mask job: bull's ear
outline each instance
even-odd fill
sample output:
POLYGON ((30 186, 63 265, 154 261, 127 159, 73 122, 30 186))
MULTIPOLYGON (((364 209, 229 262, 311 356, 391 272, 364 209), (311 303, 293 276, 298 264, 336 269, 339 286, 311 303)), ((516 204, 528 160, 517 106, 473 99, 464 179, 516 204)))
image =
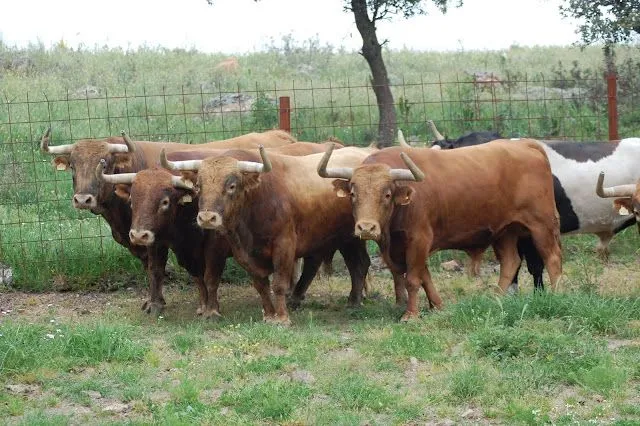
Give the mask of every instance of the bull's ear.
POLYGON ((115 194, 122 199, 126 201, 130 201, 130 185, 124 184, 116 184, 115 187, 115 194))
POLYGON ((249 191, 256 188, 260 185, 260 173, 244 172, 242 173, 243 177, 242 181, 243 183, 243 187, 244 191, 249 191))
POLYGON ((625 216, 629 215, 633 213, 633 207, 631 198, 619 198, 614 200, 614 208, 618 213, 620 215, 625 216))
POLYGON ((132 153, 114 153, 114 170, 119 173, 129 171, 132 165, 132 153))
POLYGON ((411 202, 411 198, 415 192, 413 188, 408 186, 397 186, 394 192, 394 200, 395 204, 400 205, 407 205, 411 202))
POLYGON ((338 197, 342 198, 348 196, 350 192, 349 181, 342 179, 336 179, 332 181, 332 182, 334 189, 334 191, 338 197))
POLYGON ((70 164, 69 159, 67 156, 56 156, 52 161, 52 163, 56 170, 61 171, 66 171, 69 167, 70 164))

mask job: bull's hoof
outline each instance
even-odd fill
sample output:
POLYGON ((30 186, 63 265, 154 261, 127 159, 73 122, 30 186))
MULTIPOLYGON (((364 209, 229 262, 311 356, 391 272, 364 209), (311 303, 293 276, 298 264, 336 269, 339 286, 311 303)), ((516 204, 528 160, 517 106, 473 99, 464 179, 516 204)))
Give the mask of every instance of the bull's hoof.
POLYGON ((356 300, 349 299, 347 302, 347 308, 354 309, 362 307, 362 299, 354 299, 356 300))
POLYGON ((263 319, 265 323, 284 326, 287 327, 291 325, 291 322, 289 318, 276 315, 272 316, 265 316, 263 319))
POLYGON ((222 316, 217 309, 208 309, 203 312, 203 318, 209 319, 212 318, 222 318, 222 316))
POLYGON ((205 307, 203 306, 199 306, 196 311, 196 315, 202 315, 205 311, 205 307))
POLYGON ((161 314, 164 310, 165 304, 164 304, 160 302, 153 302, 149 300, 148 300, 143 303, 143 304, 141 309, 146 313, 148 314, 157 315, 161 314))
POLYGON ((416 320, 419 318, 419 314, 415 312, 412 312, 406 311, 402 317, 401 316, 400 322, 404 322, 404 323, 416 320))

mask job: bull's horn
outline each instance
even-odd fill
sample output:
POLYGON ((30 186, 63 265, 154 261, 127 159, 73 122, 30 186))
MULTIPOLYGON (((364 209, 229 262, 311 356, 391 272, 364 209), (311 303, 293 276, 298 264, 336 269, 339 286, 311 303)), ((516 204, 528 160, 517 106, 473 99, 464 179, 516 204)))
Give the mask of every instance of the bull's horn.
POLYGON ((339 168, 331 168, 327 169, 328 162, 335 147, 335 144, 330 144, 329 147, 323 156, 318 165, 317 170, 318 175, 325 178, 338 178, 350 180, 353 174, 353 169, 345 167, 339 168))
POLYGON ((132 184, 133 180, 137 174, 135 173, 106 174, 104 174, 104 168, 105 164, 103 159, 97 166, 95 172, 98 179, 103 181, 107 183, 116 184, 132 184))
POLYGON ((605 172, 600 172, 597 182, 596 188, 596 192, 598 196, 602 198, 621 197, 631 197, 635 193, 636 189, 636 184, 627 184, 610 187, 603 187, 605 172))
POLYGON ((259 145, 259 151, 263 162, 261 163, 254 162, 248 161, 238 161, 237 166, 241 172, 266 173, 272 170, 272 165, 268 157, 265 149, 263 145, 259 145))
POLYGON ((67 154, 71 152, 73 148, 73 144, 62 145, 56 146, 49 146, 51 127, 49 127, 46 131, 42 137, 40 147, 41 152, 50 154, 55 155, 67 154))
POLYGON ((172 176, 171 179, 172 184, 175 188, 182 189, 193 190, 193 184, 191 181, 187 180, 183 180, 181 177, 177 176, 172 176))
POLYGON ((406 169, 391 169, 390 174, 393 180, 399 180, 420 181, 424 180, 425 175, 418 167, 410 158, 406 153, 402 152, 400 155, 402 159, 407 166, 408 170, 406 169))
POLYGON ((412 148, 406 141, 403 135, 403 133, 399 128, 398 130, 398 139, 399 145, 403 148, 407 149, 412 148))
POLYGON ((166 153, 164 147, 160 153, 160 163, 163 168, 170 170, 174 170, 178 171, 183 170, 199 170, 203 160, 195 160, 173 161, 169 161, 166 157, 166 153))
POLYGON ((128 153, 132 153, 136 151, 136 147, 135 145, 128 136, 124 130, 121 131, 122 138, 123 138, 128 149, 128 153))
POLYGON ((429 126, 437 141, 441 141, 445 140, 445 139, 442 134, 438 131, 433 121, 434 120, 428 120, 427 122, 429 126))

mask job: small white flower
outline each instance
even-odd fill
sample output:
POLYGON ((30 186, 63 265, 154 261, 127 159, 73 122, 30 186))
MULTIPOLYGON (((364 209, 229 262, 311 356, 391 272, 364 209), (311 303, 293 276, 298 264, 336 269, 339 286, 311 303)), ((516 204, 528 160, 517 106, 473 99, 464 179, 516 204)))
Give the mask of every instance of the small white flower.
POLYGON ((60 329, 56 329, 56 333, 60 333, 63 331, 60 329))
POLYGON ((46 337, 50 339, 54 339, 55 335, 51 334, 47 334, 46 337))
POLYGON ((159 321, 160 320, 164 319, 164 317, 162 316, 158 316, 159 321))
POLYGON ((50 303, 46 306, 48 307, 52 307, 53 305, 54 304, 50 303))
POLYGON ((55 319, 51 319, 50 322, 51 323, 55 323, 55 319))

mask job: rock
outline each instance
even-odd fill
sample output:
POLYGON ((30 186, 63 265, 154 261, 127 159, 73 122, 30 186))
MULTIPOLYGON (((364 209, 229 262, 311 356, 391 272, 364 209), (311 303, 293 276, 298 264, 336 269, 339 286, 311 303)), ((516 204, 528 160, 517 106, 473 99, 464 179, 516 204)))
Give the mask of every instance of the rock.
POLYGON ((451 272, 457 272, 462 270, 462 265, 460 265, 456 260, 452 260, 450 261, 441 263, 441 268, 446 271, 451 272))
POLYGON ((461 418, 468 419, 477 419, 481 417, 481 416, 477 409, 471 408, 470 408, 461 414, 461 418))
POLYGON ((296 370, 292 372, 291 371, 290 376, 292 380, 301 382, 305 384, 313 384, 316 380, 314 376, 309 372, 304 370, 296 370))
POLYGON ((7 390, 13 393, 20 394, 28 394, 36 392, 39 388, 35 385, 23 384, 7 384, 5 387, 7 390))
POLYGON ((131 409, 131 405, 118 402, 114 402, 104 406, 102 409, 103 412, 110 414, 121 414, 127 412, 131 409))
POLYGON ((13 282, 13 271, 11 267, 5 265, 0 263, 0 284, 4 284, 8 286, 12 284, 13 282))

